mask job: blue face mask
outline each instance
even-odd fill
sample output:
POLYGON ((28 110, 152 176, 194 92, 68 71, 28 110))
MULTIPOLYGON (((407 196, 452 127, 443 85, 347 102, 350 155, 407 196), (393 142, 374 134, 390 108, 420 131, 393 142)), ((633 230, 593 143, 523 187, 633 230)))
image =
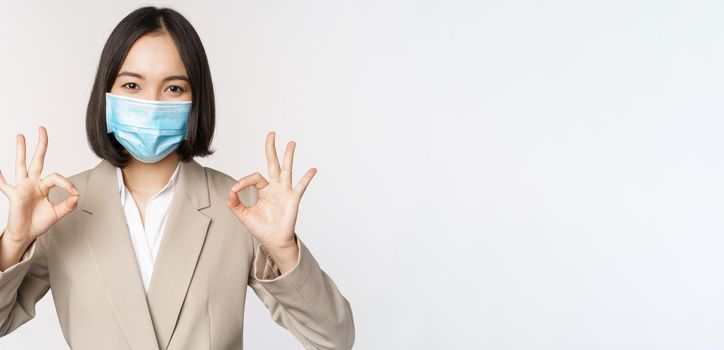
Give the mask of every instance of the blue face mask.
POLYGON ((120 144, 124 146, 133 157, 144 163, 154 163, 162 159, 175 150, 182 141, 186 139, 188 127, 188 123, 192 102, 188 101, 178 102, 144 100, 106 93, 106 115, 107 133, 113 133, 120 144))

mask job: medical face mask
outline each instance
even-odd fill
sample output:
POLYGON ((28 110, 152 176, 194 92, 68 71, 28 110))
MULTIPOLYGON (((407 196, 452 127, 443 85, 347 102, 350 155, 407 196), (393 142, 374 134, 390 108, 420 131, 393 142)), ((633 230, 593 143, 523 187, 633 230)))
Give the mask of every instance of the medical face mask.
POLYGON ((162 159, 175 150, 182 141, 186 139, 188 127, 188 123, 192 102, 188 101, 181 102, 144 100, 106 93, 106 115, 107 133, 113 133, 115 137, 133 157, 144 163, 154 163, 162 159))

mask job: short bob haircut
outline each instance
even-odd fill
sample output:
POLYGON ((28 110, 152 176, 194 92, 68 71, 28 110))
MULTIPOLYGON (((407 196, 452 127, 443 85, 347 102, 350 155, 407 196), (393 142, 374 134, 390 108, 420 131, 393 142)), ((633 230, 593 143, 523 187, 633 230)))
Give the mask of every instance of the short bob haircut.
POLYGON ((136 9, 121 20, 110 35, 103 49, 86 112, 86 131, 89 144, 96 155, 121 168, 127 165, 130 155, 116 139, 106 131, 105 93, 110 91, 118 73, 131 47, 139 38, 148 33, 161 32, 168 32, 175 42, 189 77, 192 95, 192 106, 189 118, 187 137, 176 150, 181 161, 188 162, 196 156, 206 156, 216 152, 210 146, 215 126, 215 107, 212 80, 206 54, 199 36, 188 20, 173 9, 148 6, 136 9))

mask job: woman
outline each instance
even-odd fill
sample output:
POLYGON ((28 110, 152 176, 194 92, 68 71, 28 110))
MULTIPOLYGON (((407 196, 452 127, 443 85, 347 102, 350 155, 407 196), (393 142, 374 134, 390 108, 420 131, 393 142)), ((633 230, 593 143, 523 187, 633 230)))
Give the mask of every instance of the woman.
POLYGON ((277 323, 289 330, 308 349, 351 349, 355 335, 351 307, 294 231, 300 198, 317 170, 312 167, 293 188, 291 173, 295 142, 289 142, 280 168, 275 147, 275 133, 269 132, 265 141, 269 180, 257 172, 237 180, 219 171, 202 166, 192 158, 209 155, 215 121, 213 88, 205 52, 197 33, 183 16, 171 9, 146 7, 133 11, 116 26, 103 49, 87 112, 86 129, 91 148, 102 160, 95 167, 66 178, 56 173, 41 177, 48 140, 46 129, 39 127, 39 140, 28 168, 23 134, 17 137, 15 186, 0 173, 0 190, 9 198, 9 221, 0 238, 0 335, 8 334, 35 316, 35 304, 51 288, 63 335, 73 349, 241 349, 246 285, 250 285, 277 323))

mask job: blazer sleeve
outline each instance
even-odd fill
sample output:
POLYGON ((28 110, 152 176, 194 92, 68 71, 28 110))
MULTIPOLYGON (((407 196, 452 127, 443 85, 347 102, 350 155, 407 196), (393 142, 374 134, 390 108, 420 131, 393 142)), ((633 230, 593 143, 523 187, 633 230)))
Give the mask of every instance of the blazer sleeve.
POLYGON ((48 231, 34 240, 28 248, 19 262, 0 272, 0 337, 7 335, 34 317, 36 312, 36 303, 46 294, 50 287, 47 259, 47 239, 48 231))
POLYGON ((253 265, 250 271, 249 285, 268 309, 273 320, 293 334, 307 349, 351 349, 354 343, 355 333, 352 310, 349 301, 342 295, 329 275, 324 272, 301 239, 295 234, 295 238, 299 248, 299 257, 296 266, 282 275, 276 263, 261 244, 252 236, 254 247, 253 265))

